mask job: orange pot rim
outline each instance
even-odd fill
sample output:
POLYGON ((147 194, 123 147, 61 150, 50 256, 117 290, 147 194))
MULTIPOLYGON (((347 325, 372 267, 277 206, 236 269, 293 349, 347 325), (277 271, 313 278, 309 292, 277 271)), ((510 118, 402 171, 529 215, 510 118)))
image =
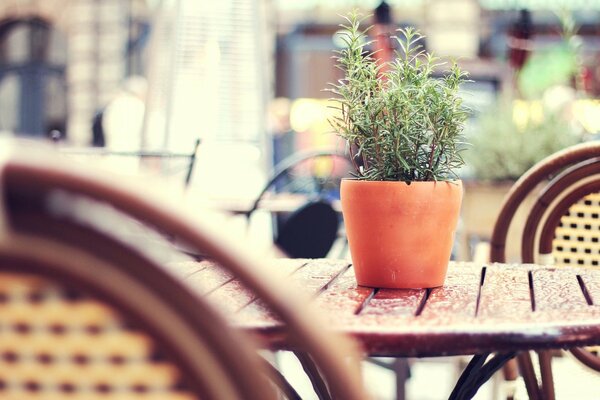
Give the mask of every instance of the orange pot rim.
POLYGON ((407 186, 416 185, 423 186, 421 185, 440 184, 462 184, 462 179, 458 179, 445 181, 433 181, 435 180, 427 181, 394 181, 372 180, 363 180, 355 178, 342 178, 342 181, 357 182, 361 182, 365 184, 380 184, 378 185, 387 184, 404 184, 407 186))

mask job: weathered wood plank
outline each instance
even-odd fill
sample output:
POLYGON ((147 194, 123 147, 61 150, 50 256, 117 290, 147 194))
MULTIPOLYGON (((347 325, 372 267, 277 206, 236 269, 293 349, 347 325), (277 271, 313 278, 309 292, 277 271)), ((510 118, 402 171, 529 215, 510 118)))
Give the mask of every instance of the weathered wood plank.
POLYGON ((201 261, 200 264, 205 268, 200 268, 195 272, 189 275, 185 278, 186 282, 196 291, 201 294, 206 294, 222 286, 233 279, 230 273, 223 270, 214 263, 210 261, 201 261))
POLYGON ((218 305, 219 309, 223 311, 224 313, 229 314, 235 313, 255 300, 255 296, 253 292, 248 289, 237 280, 232 280, 212 292, 208 294, 207 298, 212 302, 218 305))
MULTIPOLYGON (((228 314, 236 312, 253 302, 256 298, 255 294, 243 285, 237 280, 231 280, 207 295, 209 299, 219 305, 222 310, 228 314)), ((286 274, 291 275, 307 264, 308 260, 298 259, 275 259, 267 262, 270 267, 284 270, 286 274)))
POLYGON ((185 279, 192 274, 197 272, 207 267, 206 263, 202 263, 195 261, 179 261, 167 264, 168 269, 177 275, 185 279))
POLYGON ((372 315, 403 316, 414 316, 426 293, 426 289, 380 289, 362 310, 360 316, 372 315))
MULTIPOLYGON (((600 299, 600 272, 582 268, 556 269, 532 265, 491 265, 486 268, 486 277, 480 290, 481 266, 471 263, 452 264, 444 287, 433 289, 420 315, 413 315, 422 296, 420 291, 381 290, 372 297, 373 289, 357 286, 352 269, 343 261, 301 260, 292 262, 281 261, 291 273, 290 284, 315 299, 316 304, 329 318, 329 328, 347 333, 359 339, 365 351, 373 354, 415 356, 454 354, 541 347, 558 347, 600 343, 600 306, 588 306, 577 279, 579 273, 591 299, 600 299), (531 311, 528 273, 531 269, 536 311, 531 311)), ((259 336, 265 346, 285 347, 285 330, 270 312, 236 281, 227 281, 211 291, 206 288, 228 278, 208 263, 205 268, 189 276, 188 281, 199 280, 203 291, 231 317, 231 323, 259 336), (208 278, 210 270, 214 276, 208 278)))
POLYGON ((293 287, 311 296, 315 296, 327 287, 332 280, 348 268, 349 262, 344 260, 322 259, 316 260, 308 260, 305 266, 296 270, 291 276, 290 283, 293 287))
POLYGON ((564 312, 574 311, 588 306, 584 296, 577 280, 576 273, 569 269, 539 269, 531 272, 533 281, 533 291, 535 303, 535 312, 542 312, 556 310, 560 310, 564 312))
MULTIPOLYGON (((290 292, 296 290, 304 293, 312 297, 316 296, 327 288, 338 275, 348 268, 349 263, 343 260, 339 260, 320 259, 318 260, 305 260, 304 265, 296 270, 290 277, 290 292)), ((239 323, 259 326, 272 325, 277 322, 277 317, 259 300, 251 302, 240 310, 235 316, 235 320, 239 323)))
POLYGON ((590 270, 580 274, 588 293, 593 305, 600 308, 600 269, 598 270, 590 270))
POLYGON ((521 266, 521 267, 493 264, 486 267, 485 279, 480 294, 478 311, 477 315, 479 319, 488 318, 498 318, 512 320, 519 320, 532 313, 532 304, 531 293, 529 285, 528 268, 521 266))
POLYGON ((290 275, 296 272, 300 268, 306 265, 310 260, 306 259, 296 259, 279 258, 275 259, 271 259, 265 262, 270 267, 285 271, 286 274, 290 275))
POLYGON ((477 301, 481 279, 481 274, 482 266, 465 263, 455 263, 449 268, 447 277, 444 286, 432 289, 428 299, 420 316, 421 323, 430 323, 433 325, 445 325, 474 318, 476 313, 477 301))
POLYGON ((357 285, 353 267, 348 266, 346 270, 331 284, 325 290, 320 293, 316 299, 316 303, 318 308, 325 311, 334 318, 353 317, 359 310, 365 301, 371 296, 373 289, 357 285))

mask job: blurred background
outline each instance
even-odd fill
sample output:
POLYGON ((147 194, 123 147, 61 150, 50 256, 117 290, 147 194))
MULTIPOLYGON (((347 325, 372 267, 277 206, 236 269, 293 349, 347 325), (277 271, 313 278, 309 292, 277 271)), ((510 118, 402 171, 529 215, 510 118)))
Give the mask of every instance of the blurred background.
MULTIPOLYGON (((3 0, 0 4, 0 132, 5 135, 57 141, 62 149, 94 147, 123 155, 195 155, 195 141, 202 140, 191 172, 183 166, 149 160, 142 164, 180 181, 188 174, 188 190, 204 200, 254 199, 266 183, 274 166, 289 155, 308 149, 343 149, 327 122, 333 112, 326 87, 341 77, 331 53, 343 44, 338 35, 342 15, 357 7, 376 28, 370 32, 376 49, 392 55, 396 43, 388 38, 398 27, 415 26, 427 36, 423 45, 440 57, 458 60, 473 80, 463 86, 464 99, 473 112, 465 133, 473 148, 465 152, 467 165, 460 173, 467 187, 457 259, 470 259, 475 244, 489 236, 499 203, 512 182, 537 161, 563 147, 585 140, 593 140, 600 128, 600 3, 591 1, 483 0, 228 0, 217 2, 190 0, 3 0)), ((111 167, 122 173, 138 170, 139 161, 109 158, 111 167)))
POLYGON ((474 111, 467 134, 478 151, 470 151, 464 177, 494 182, 512 180, 541 157, 571 143, 592 138, 600 128, 599 104, 595 98, 600 92, 599 48, 600 44, 599 4, 584 1, 476 0, 359 0, 230 0, 217 2, 184 0, 3 0, 0 5, 0 130, 6 134, 36 138, 60 137, 65 144, 79 146, 103 146, 115 150, 156 150, 190 152, 197 138, 203 140, 193 183, 204 194, 215 197, 254 196, 275 162, 300 149, 336 147, 337 141, 328 124, 327 84, 341 78, 332 58, 332 50, 342 45, 336 34, 341 15, 357 7, 377 25, 378 45, 393 51, 393 41, 385 41, 385 34, 403 26, 416 26, 427 36, 424 45, 439 56, 457 58, 474 81, 464 86, 465 98, 474 111))
MULTIPOLYGON (((473 147, 465 153, 467 164, 460 173, 467 186, 454 258, 471 260, 479 242, 488 238, 500 203, 511 184, 538 160, 571 144, 596 139, 600 127, 600 2, 567 0, 321 0, 1 0, 0 5, 0 135, 53 142, 67 154, 109 156, 111 168, 123 173, 135 172, 140 166, 138 156, 150 156, 144 166, 183 183, 199 198, 225 209, 229 200, 255 200, 278 163, 301 150, 343 149, 327 122, 333 114, 325 87, 342 77, 331 55, 344 44, 338 37, 340 15, 358 7, 372 25, 373 50, 392 53, 395 49, 389 34, 399 27, 416 26, 426 37, 423 45, 438 56, 457 60, 472 80, 463 87, 464 99, 472 111, 465 135, 473 147), (195 157, 192 167, 172 167, 170 156, 195 157), (117 159, 113 155, 132 156, 133 160, 117 159)), ((442 364, 415 364, 407 388, 410 399, 442 398, 448 392, 459 369, 442 364)), ((379 398, 393 398, 395 377, 389 376, 390 385, 371 385, 379 398)), ((557 392, 584 399, 582 393, 566 392, 587 386, 557 382, 557 392)), ((481 398, 490 398, 497 389, 488 387, 481 398)), ((329 173, 331 168, 315 168, 310 174, 329 173)), ((574 372, 571 363, 561 367, 574 372)))

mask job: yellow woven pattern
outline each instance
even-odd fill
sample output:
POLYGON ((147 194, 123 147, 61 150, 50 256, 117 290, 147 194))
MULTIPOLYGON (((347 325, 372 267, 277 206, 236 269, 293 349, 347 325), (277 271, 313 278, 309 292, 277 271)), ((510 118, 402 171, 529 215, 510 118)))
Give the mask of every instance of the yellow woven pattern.
POLYGON ((181 386, 179 370, 175 366, 157 354, 153 340, 143 333, 127 326, 120 315, 108 306, 94 299, 67 290, 48 281, 30 275, 0 273, 0 399, 133 399, 190 400, 196 398, 181 386))
POLYGON ((569 211, 561 218, 560 224, 555 233, 555 237, 553 241, 553 255, 558 266, 565 266, 570 265, 588 267, 600 267, 600 194, 596 193, 585 197, 570 207, 569 211))

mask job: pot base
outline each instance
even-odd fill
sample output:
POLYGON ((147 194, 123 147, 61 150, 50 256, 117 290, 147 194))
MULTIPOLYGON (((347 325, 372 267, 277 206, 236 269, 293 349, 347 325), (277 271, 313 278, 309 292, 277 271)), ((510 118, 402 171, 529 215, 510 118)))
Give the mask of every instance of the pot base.
POLYGON ((389 279, 377 280, 359 280, 357 277, 357 284, 361 286, 373 288, 388 289, 430 289, 443 286, 445 278, 445 275, 441 281, 436 282, 432 281, 426 281, 422 280, 416 281, 411 281, 402 279, 394 280, 389 279))
POLYGON ((409 185, 403 182, 342 180, 341 195, 342 207, 351 256, 358 284, 363 286, 400 289, 413 288, 417 289, 439 287, 444 283, 453 243, 455 229, 457 224, 462 196, 462 185, 461 181, 449 182, 413 182, 409 185))

